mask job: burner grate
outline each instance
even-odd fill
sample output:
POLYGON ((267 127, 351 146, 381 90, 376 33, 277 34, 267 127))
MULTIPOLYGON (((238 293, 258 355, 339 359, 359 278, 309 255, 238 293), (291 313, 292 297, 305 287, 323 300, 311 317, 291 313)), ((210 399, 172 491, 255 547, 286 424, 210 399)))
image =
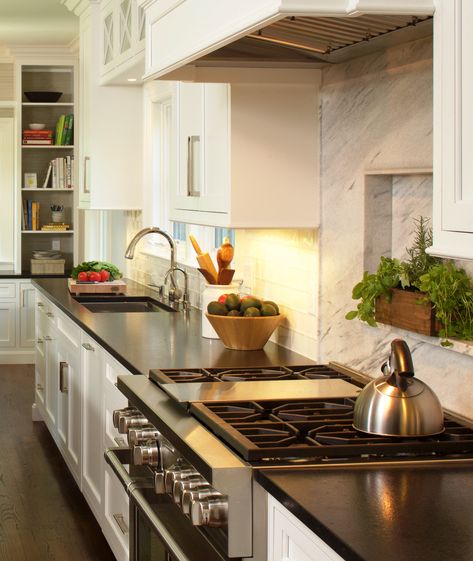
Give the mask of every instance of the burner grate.
POLYGON ((215 381, 206 369, 172 369, 160 370, 156 369, 150 371, 150 379, 159 383, 176 383, 199 382, 209 382, 215 381))
POLYGON ((240 368, 232 369, 209 369, 209 372, 217 379, 223 381, 259 381, 297 379, 297 377, 288 369, 284 367, 273 367, 269 368, 248 368, 244 369, 240 368))
POLYGON ((286 421, 295 421, 323 419, 329 419, 333 417, 340 418, 346 417, 351 420, 353 412, 354 400, 350 399, 340 399, 327 402, 323 401, 319 402, 310 401, 306 402, 287 403, 273 408, 273 414, 279 418, 286 421))
POLYGON ((278 463, 309 460, 323 463, 355 461, 380 461, 422 458, 439 459, 473 455, 473 430, 459 424, 447 416, 445 422, 445 432, 436 436, 417 438, 385 437, 363 433, 353 428, 352 421, 354 400, 348 399, 333 400, 309 400, 295 403, 261 402, 234 403, 222 405, 201 403, 192 405, 191 410, 210 429, 219 436, 245 459, 252 462, 269 461, 278 463))

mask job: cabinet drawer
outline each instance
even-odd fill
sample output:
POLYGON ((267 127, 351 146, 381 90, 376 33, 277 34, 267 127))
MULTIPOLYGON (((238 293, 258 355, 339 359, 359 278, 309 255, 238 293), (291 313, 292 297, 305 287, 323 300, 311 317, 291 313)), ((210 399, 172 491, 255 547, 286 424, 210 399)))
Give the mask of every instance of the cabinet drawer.
POLYGON ((16 298, 16 284, 14 283, 0 283, 0 299, 4 299, 6 298, 10 299, 16 298))
POLYGON ((118 561, 126 561, 128 557, 129 525, 129 500, 127 495, 114 473, 108 466, 105 466, 105 502, 103 532, 114 554, 118 561))

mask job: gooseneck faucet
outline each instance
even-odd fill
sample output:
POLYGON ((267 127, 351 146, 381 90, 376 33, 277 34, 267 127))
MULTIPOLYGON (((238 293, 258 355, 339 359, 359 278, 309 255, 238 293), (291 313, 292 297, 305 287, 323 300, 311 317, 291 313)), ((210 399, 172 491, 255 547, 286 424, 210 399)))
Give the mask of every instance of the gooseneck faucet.
POLYGON ((169 295, 170 300, 179 300, 182 293, 178 287, 174 275, 177 270, 184 274, 185 283, 185 287, 183 295, 183 303, 185 310, 188 306, 188 289, 187 274, 180 268, 176 266, 175 255, 175 243, 172 237, 165 231, 157 227, 148 227, 141 230, 133 237, 128 246, 125 253, 125 258, 129 259, 133 259, 136 246, 139 241, 145 236, 149 234, 158 234, 164 237, 168 241, 171 250, 170 259, 170 266, 165 276, 164 286, 166 284, 169 277, 173 288, 170 290, 169 295))
POLYGON ((162 235, 168 242, 170 246, 171 250, 170 264, 172 269, 176 265, 175 260, 175 244, 173 239, 168 233, 161 229, 157 227, 148 227, 141 230, 133 237, 128 246, 126 250, 125 258, 129 259, 133 259, 134 255, 135 248, 137 244, 142 238, 148 234, 156 233, 162 235))

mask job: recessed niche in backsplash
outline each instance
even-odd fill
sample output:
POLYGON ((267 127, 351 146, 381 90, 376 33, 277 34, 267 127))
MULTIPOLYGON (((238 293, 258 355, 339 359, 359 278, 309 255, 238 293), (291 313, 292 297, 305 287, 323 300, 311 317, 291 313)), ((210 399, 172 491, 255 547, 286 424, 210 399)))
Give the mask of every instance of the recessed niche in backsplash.
POLYGON ((364 269, 372 272, 376 271, 381 256, 394 257, 403 260, 407 258, 406 248, 412 244, 415 230, 415 219, 421 216, 431 219, 432 215, 432 172, 425 170, 391 170, 387 172, 367 172, 364 177, 364 251, 363 255, 364 269))

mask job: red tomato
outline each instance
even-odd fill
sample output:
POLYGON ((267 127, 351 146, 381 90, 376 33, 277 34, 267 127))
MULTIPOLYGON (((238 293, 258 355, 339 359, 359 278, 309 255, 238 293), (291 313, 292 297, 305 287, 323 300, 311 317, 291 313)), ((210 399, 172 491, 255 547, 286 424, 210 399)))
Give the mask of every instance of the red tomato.
POLYGON ((93 271, 92 270, 89 274, 89 281, 94 282, 99 282, 101 279, 100 273, 93 271))
POLYGON ((110 278, 110 274, 108 270, 102 269, 100 272, 100 280, 103 282, 108 281, 110 278))
POLYGON ((218 298, 218 302, 222 304, 225 304, 225 301, 228 295, 229 294, 223 294, 218 298))
POLYGON ((78 281, 82 281, 83 282, 88 280, 88 276, 87 272, 83 271, 81 271, 78 275, 78 281))

